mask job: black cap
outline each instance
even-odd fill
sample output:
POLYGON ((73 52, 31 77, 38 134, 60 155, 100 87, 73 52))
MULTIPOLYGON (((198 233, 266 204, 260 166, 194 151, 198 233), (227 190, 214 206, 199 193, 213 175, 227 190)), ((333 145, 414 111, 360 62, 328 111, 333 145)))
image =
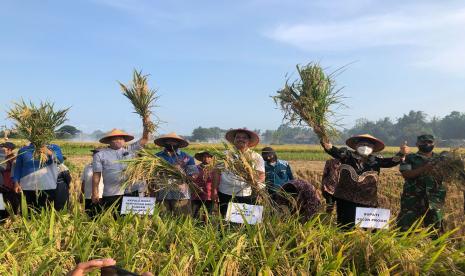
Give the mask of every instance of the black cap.
POLYGON ((9 148, 7 149, 13 150, 17 147, 16 146, 14 143, 10 142, 5 142, 3 143, 2 144, 1 142, 0 147, 5 148, 9 148))
POLYGON ((430 134, 425 134, 418 136, 417 139, 418 142, 434 142, 435 140, 434 136, 430 134))

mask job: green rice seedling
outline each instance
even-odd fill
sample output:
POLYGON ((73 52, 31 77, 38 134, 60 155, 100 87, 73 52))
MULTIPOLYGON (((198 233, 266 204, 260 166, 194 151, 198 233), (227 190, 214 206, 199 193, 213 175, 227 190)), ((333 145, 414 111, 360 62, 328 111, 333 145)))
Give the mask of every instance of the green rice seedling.
POLYGON ((329 142, 329 136, 336 136, 338 132, 334 124, 335 110, 343 106, 341 90, 335 87, 334 73, 330 74, 326 74, 321 66, 316 63, 310 63, 301 67, 297 64, 296 68, 299 75, 299 79, 295 81, 291 82, 287 80, 284 87, 276 93, 278 94, 272 97, 277 105, 278 104, 284 113, 284 119, 293 124, 301 125, 306 124, 311 127, 321 140, 325 142, 329 142))
POLYGON ((55 110, 53 104, 48 102, 42 102, 38 105, 33 104, 32 102, 26 103, 23 99, 19 102, 15 102, 11 108, 7 111, 8 117, 14 121, 15 127, 21 136, 31 142, 34 147, 33 158, 40 160, 40 165, 46 162, 48 158, 45 149, 46 145, 56 138, 55 130, 67 120, 66 117, 69 108, 59 110, 55 110))
POLYGON ((144 127, 146 127, 152 134, 156 129, 156 125, 151 120, 151 115, 153 115, 152 109, 155 107, 155 103, 158 98, 156 89, 150 89, 148 85, 148 75, 143 75, 141 71, 134 70, 132 83, 130 85, 126 85, 120 82, 119 83, 121 89, 124 96, 128 98, 134 107, 135 113, 139 115, 143 120, 144 127))

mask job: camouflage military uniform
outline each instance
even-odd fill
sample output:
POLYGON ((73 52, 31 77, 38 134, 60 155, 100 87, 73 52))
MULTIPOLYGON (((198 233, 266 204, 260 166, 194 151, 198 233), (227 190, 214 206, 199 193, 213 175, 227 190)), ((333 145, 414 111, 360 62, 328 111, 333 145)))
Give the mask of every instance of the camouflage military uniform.
MULTIPOLYGON (((445 201, 446 191, 441 180, 434 179, 430 175, 426 174, 413 179, 406 179, 401 198, 401 209, 398 218, 398 226, 405 232, 418 219, 425 215, 424 222, 424 226, 432 226, 438 230, 442 230, 443 219, 444 215, 443 210, 445 201)), ((405 161, 401 164, 400 169, 401 172, 410 170, 414 170, 424 165, 433 159, 439 157, 434 152, 432 157, 426 157, 420 154, 416 153, 407 155, 405 161)))

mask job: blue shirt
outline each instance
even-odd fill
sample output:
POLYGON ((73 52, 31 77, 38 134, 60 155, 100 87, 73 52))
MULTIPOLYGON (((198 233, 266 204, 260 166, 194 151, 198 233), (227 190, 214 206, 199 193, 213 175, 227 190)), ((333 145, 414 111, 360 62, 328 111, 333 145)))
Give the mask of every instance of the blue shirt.
MULTIPOLYGON (((193 175, 198 173, 198 171, 194 158, 187 154, 188 153, 183 152, 178 149, 175 154, 171 155, 166 151, 161 151, 155 154, 157 156, 164 159, 168 162, 173 165, 180 165, 183 170, 189 175, 193 175)), ((159 191, 158 198, 160 200, 167 199, 171 200, 172 199, 190 199, 190 194, 188 188, 184 187, 184 191, 178 190, 179 191, 174 190, 166 191, 159 191)))
POLYGON ((294 179, 290 165, 286 161, 277 159, 279 160, 273 165, 265 161, 265 169, 266 177, 265 181, 268 187, 272 189, 275 189, 280 187, 289 181, 294 179))
POLYGON ((20 182, 21 186, 24 190, 39 189, 42 187, 45 189, 48 187, 53 189, 53 186, 56 186, 56 178, 54 183, 43 183, 44 179, 40 176, 48 173, 47 169, 53 167, 54 162, 62 162, 64 161, 62 153, 59 145, 51 144, 46 147, 53 152, 53 156, 48 156, 48 160, 40 168, 39 165, 40 161, 33 158, 34 146, 31 144, 21 148, 18 152, 14 172, 12 177, 14 182, 20 182), (37 185, 39 181, 39 187, 33 187, 32 184, 37 185), (33 174, 41 174, 36 176, 33 174))

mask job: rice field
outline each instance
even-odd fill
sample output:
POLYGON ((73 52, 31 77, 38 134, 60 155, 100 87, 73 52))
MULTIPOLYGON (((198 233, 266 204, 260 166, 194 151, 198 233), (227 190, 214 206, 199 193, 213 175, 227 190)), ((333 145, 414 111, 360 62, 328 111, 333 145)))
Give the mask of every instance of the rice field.
MULTIPOLYGON (((320 145, 302 145, 298 144, 292 145, 275 145, 259 144, 253 149, 259 153, 263 147, 270 146, 275 149, 281 159, 288 160, 323 161, 329 159, 329 156, 325 153, 320 145)), ((90 154, 90 150, 93 149, 106 146, 97 142, 73 142, 55 141, 54 143, 58 144, 61 148, 65 156, 84 156, 90 154)), ((192 143, 186 148, 182 150, 192 155, 200 151, 212 149, 222 149, 225 147, 220 143, 215 144, 205 143, 192 143)), ((397 147, 388 147, 381 153, 385 156, 391 156, 398 152, 399 148, 397 147)), ((151 143, 146 146, 148 150, 153 152, 161 150, 161 148, 151 143)), ((25 145, 27 141, 21 140, 13 141, 19 145, 25 145)), ((438 148, 434 150, 438 152, 445 150, 449 148, 438 148)))
MULTIPOLYGON (((465 275, 465 221, 463 195, 455 186, 449 185, 446 207, 446 220, 447 234, 433 242, 425 229, 416 228, 404 234, 392 229, 372 233, 360 230, 342 232, 335 227, 334 216, 323 214, 306 223, 300 223, 298 218, 286 212, 268 214, 264 223, 257 225, 232 225, 212 216, 206 222, 190 218, 168 216, 157 206, 153 216, 127 216, 114 218, 111 213, 105 213, 91 221, 84 213, 75 192, 69 211, 44 210, 39 213, 31 213, 8 220, 0 227, 0 275, 63 275, 79 262, 94 258, 109 257, 116 259, 119 266, 140 273, 148 271, 161 275, 449 275, 465 275)), ((297 177, 304 179, 319 188, 324 161, 328 158, 319 146, 280 145, 275 147, 281 159, 289 159, 297 177)), ((380 207, 390 208, 394 218, 398 213, 402 179, 396 168, 382 172, 379 187, 380 207)), ((97 143, 58 143, 68 157, 67 164, 72 171, 74 192, 78 191, 80 171, 90 160, 90 149, 101 146, 97 143)), ((204 144, 191 144, 189 151, 194 152, 209 148, 204 144)), ((388 148, 386 155, 396 152, 397 148, 388 148)), ((149 150, 158 150, 152 144, 149 150)))

